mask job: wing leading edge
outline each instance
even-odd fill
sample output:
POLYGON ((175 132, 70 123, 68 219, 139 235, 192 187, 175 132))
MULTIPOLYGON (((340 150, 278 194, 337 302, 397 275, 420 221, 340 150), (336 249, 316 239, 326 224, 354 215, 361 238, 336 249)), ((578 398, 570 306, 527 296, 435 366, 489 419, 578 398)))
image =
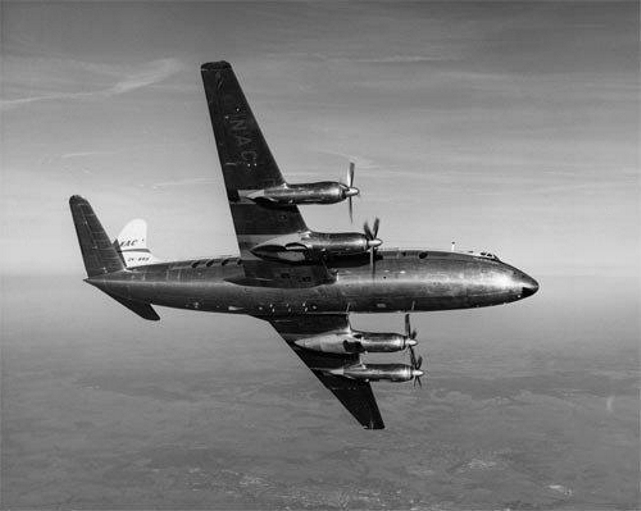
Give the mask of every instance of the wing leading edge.
POLYGON ((215 62, 202 65, 201 72, 217 148, 240 250, 244 258, 249 249, 267 238, 303 231, 307 229, 299 210, 296 206, 274 208, 243 198, 243 192, 281 185, 286 183, 273 157, 230 64, 226 62, 215 62))
POLYGON ((266 318, 301 359, 312 371, 325 387, 329 389, 360 424, 367 429, 381 429, 385 427, 375 398, 369 382, 354 380, 345 377, 331 375, 321 370, 341 367, 345 365, 357 363, 359 359, 357 354, 339 355, 319 352, 303 348, 294 343, 298 339, 345 330, 349 328, 348 315, 314 315, 296 316, 284 318, 266 318))
POLYGON ((251 252, 252 248, 266 241, 286 235, 294 235, 308 230, 297 206, 275 206, 263 203, 258 203, 246 198, 247 192, 286 184, 253 114, 230 63, 222 61, 202 64, 201 72, 211 120, 240 252, 248 285, 283 287, 309 287, 333 281, 333 277, 321 262, 291 265, 265 260, 257 257, 251 252))

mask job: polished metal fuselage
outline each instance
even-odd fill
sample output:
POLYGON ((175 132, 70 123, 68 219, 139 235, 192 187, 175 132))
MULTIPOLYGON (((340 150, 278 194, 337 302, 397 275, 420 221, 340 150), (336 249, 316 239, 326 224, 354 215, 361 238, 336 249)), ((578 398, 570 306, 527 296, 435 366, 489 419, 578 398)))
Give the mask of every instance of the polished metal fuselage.
POLYGON ((109 293, 126 299, 175 308, 227 313, 246 314, 261 317, 273 317, 314 313, 348 313, 426 311, 471 308, 502 304, 521 299, 535 292, 538 286, 534 280, 519 270, 498 260, 454 252, 427 250, 378 250, 375 271, 373 276, 367 255, 344 258, 328 262, 329 271, 336 276, 334 282, 305 288, 275 287, 271 283, 249 282, 244 277, 242 262, 237 258, 171 262, 138 267, 88 279, 90 283, 109 293))

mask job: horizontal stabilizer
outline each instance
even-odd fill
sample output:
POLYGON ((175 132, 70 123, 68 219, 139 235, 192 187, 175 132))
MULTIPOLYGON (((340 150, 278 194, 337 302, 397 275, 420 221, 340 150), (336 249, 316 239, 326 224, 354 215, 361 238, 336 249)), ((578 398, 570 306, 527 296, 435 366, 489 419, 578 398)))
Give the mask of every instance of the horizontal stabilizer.
POLYGON ((108 293, 105 293, 144 319, 152 321, 159 321, 160 317, 159 316, 150 304, 146 303, 138 302, 130 300, 108 293))

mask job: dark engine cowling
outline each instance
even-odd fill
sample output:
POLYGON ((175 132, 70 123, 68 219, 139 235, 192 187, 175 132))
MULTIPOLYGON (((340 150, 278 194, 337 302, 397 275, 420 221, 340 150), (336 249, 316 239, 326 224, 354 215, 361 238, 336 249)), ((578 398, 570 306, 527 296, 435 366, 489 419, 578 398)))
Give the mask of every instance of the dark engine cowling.
POLYGON ((378 239, 370 239, 364 234, 355 232, 341 233, 328 233, 308 232, 275 238, 252 248, 251 252, 258 257, 269 259, 292 261, 300 261, 313 260, 323 256, 341 256, 361 254, 367 252, 370 248, 379 246, 382 242, 378 239))
POLYGON ((337 333, 321 336, 312 337, 296 340, 295 344, 306 349, 328 353, 343 354, 349 354, 371 352, 385 353, 401 351, 418 343, 414 340, 401 334, 393 333, 379 333, 359 331, 354 331, 343 333, 337 333))
POLYGON ((300 184, 288 184, 281 186, 269 188, 252 192, 246 195, 246 198, 258 203, 265 202, 277 205, 331 204, 343 201, 348 198, 360 194, 358 189, 339 182, 327 181, 323 182, 300 184))
POLYGON ((423 376, 424 372, 409 365, 403 364, 356 364, 330 369, 323 370, 327 373, 336 376, 340 376, 356 380, 367 381, 373 381, 388 380, 394 382, 405 382, 423 376))

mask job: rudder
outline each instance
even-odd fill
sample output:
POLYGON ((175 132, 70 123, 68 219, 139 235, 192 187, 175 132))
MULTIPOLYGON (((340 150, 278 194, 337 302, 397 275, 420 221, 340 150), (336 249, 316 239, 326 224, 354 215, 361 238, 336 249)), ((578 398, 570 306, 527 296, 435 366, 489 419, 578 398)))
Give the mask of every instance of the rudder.
POLYGON ((125 269, 125 265, 113 245, 88 201, 81 196, 75 195, 69 199, 70 207, 77 234, 80 247, 86 270, 89 277, 107 274, 125 269))

